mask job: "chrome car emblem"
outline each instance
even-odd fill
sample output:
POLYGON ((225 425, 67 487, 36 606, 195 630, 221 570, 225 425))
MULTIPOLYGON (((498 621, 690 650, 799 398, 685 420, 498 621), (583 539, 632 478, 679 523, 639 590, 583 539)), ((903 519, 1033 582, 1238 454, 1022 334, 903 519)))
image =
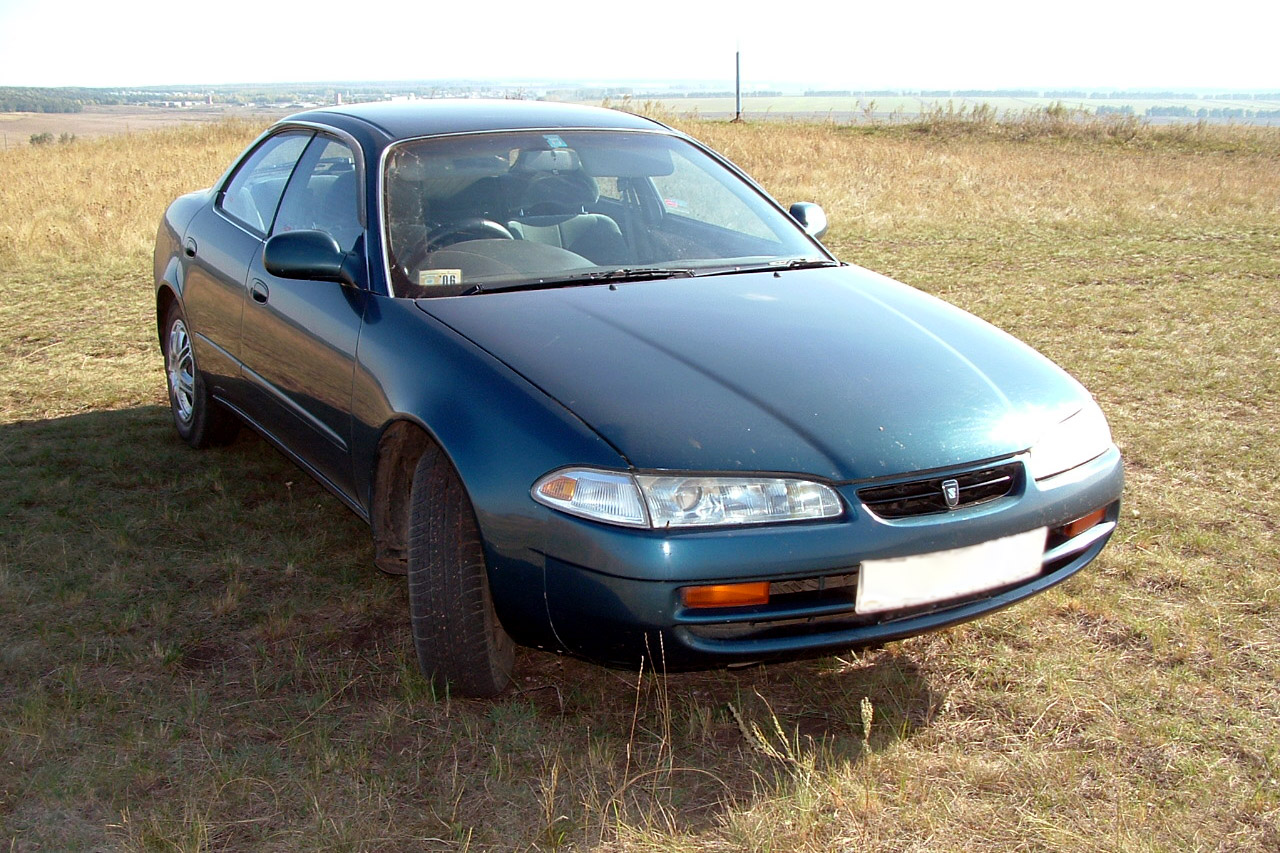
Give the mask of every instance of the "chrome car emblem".
POLYGON ((957 480, 953 479, 949 479, 941 482, 941 488, 946 504, 949 509, 953 509, 957 507, 959 503, 959 496, 960 488, 957 480))

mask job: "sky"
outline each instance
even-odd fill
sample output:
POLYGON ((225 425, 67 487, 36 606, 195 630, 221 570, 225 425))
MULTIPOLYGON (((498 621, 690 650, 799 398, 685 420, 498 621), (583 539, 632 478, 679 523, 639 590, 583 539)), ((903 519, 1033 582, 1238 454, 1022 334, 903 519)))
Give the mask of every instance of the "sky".
POLYGON ((1272 0, 1216 0, 1213 4, 1112 0, 1041 3, 1032 0, 910 0, 871 4, 840 0, 748 4, 691 0, 613 0, 441 2, 422 0, 275 2, 268 0, 0 0, 0 85, 112 87, 290 82, 484 79, 500 82, 547 81, 630 84, 681 80, 732 83, 735 49, 742 52, 743 89, 795 86, 836 89, 961 89, 1032 88, 1280 90, 1275 38, 1280 29, 1280 4, 1272 0))

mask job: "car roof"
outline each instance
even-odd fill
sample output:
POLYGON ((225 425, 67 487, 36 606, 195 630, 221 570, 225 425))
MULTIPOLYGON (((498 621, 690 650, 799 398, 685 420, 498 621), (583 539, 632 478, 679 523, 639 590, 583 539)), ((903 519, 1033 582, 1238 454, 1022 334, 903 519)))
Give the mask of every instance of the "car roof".
POLYGON ((476 132, 510 129, 548 129, 585 128, 667 130, 665 126, 653 120, 617 110, 574 104, 518 100, 453 99, 421 99, 418 100, 369 103, 326 107, 289 116, 280 123, 304 121, 326 124, 361 135, 361 131, 377 130, 388 141, 436 134, 476 132))

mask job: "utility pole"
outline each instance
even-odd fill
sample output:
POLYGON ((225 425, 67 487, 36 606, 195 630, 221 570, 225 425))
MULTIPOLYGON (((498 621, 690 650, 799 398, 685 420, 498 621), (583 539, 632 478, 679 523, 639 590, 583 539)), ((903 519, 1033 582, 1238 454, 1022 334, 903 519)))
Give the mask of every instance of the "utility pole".
POLYGON ((735 123, 739 123, 743 122, 742 111, 741 81, 740 62, 740 48, 735 53, 735 117, 732 121, 735 123))

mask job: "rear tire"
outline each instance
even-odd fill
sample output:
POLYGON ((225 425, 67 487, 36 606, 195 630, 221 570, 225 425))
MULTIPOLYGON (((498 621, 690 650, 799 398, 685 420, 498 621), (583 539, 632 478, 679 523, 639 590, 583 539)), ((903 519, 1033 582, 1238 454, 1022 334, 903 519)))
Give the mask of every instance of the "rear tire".
POLYGON ((412 481, 408 579, 410 612, 415 647, 422 673, 442 687, 445 683, 458 694, 471 697, 491 697, 503 691, 512 681, 515 646, 501 625, 493 606, 483 548, 473 508, 454 467, 437 447, 429 447, 418 462, 412 481))
POLYGON ((196 449, 228 443, 235 438, 240 426, 238 418, 211 398, 195 360, 192 338, 180 305, 176 301, 171 303, 166 314, 162 342, 169 398, 175 428, 181 438, 196 449))

